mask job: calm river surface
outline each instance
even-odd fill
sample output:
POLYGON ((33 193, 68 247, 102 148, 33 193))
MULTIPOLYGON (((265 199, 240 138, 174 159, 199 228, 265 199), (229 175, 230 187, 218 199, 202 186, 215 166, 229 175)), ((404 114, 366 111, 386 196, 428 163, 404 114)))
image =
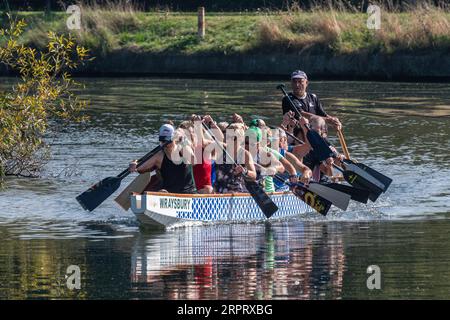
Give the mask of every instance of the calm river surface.
MULTIPOLYGON (((193 113, 211 113, 216 120, 228 120, 233 111, 242 114, 246 120, 255 115, 274 125, 281 121, 280 94, 275 88, 277 81, 262 82, 184 79, 80 79, 86 86, 81 95, 91 100, 88 124, 66 126, 46 137, 53 155, 40 179, 6 179, 7 189, 0 192, 0 299, 49 298, 104 299, 342 299, 421 298, 450 299, 450 84, 383 83, 379 82, 313 82, 310 89, 319 95, 329 113, 339 116, 344 124, 348 147, 353 157, 383 172, 394 179, 390 188, 377 202, 366 205, 352 203, 347 212, 333 209, 326 218, 313 213, 285 221, 255 224, 226 224, 176 228, 165 232, 141 230, 132 213, 121 211, 110 198, 92 213, 83 212, 74 197, 102 178, 115 175, 127 167, 129 160, 139 158, 157 144, 157 127, 167 119, 178 121, 193 113), (78 265, 81 272, 81 290, 67 289, 65 275, 69 265, 78 265), (370 264, 379 266, 381 273, 381 290, 368 290, 366 283, 370 264)), ((6 90, 12 83, 12 79, 1 78, 0 88, 6 90)), ((129 176, 118 192, 133 179, 129 176)), ((332 142, 338 145, 338 140, 333 136, 332 142)))

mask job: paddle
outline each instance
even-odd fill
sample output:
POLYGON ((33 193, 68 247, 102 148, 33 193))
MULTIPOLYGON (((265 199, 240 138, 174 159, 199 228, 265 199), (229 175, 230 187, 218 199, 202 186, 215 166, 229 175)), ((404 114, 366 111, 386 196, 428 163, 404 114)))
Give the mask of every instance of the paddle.
POLYGON ((310 182, 308 186, 308 190, 312 191, 320 195, 324 198, 332 202, 332 204, 344 211, 347 209, 351 198, 351 196, 343 192, 336 190, 325 185, 317 182, 310 182))
MULTIPOLYGON (((343 173, 344 180, 351 184, 354 188, 349 190, 348 186, 336 187, 340 184, 331 185, 332 188, 350 195, 353 200, 364 203, 367 203, 367 197, 372 201, 376 201, 380 194, 386 189, 385 185, 368 173, 355 164, 349 161, 344 160, 345 170, 335 165, 333 166, 343 173), (369 193, 367 196, 367 191, 369 193)), ((305 143, 290 133, 286 131, 284 132, 295 140, 301 143, 305 143)))
POLYGON ((134 193, 142 194, 150 182, 151 178, 151 172, 146 172, 141 174, 140 174, 117 196, 114 200, 120 207, 126 211, 131 207, 131 195, 134 193))
POLYGON ((390 178, 382 174, 374 169, 363 164, 352 160, 344 160, 344 163, 349 164, 353 164, 355 165, 373 177, 379 181, 384 185, 383 192, 383 193, 386 192, 393 180, 393 179, 390 178))
MULTIPOLYGON (((76 199, 85 210, 92 211, 96 208, 103 202, 120 187, 121 182, 124 178, 130 174, 129 168, 128 168, 115 177, 108 177, 104 179, 92 186, 87 190, 81 194, 76 197, 76 199)), ((165 144, 156 147, 151 151, 139 159, 137 166, 138 167, 144 163, 152 157, 163 148, 165 144)))
POLYGON ((337 134, 346 159, 350 159, 350 156, 345 139, 343 135, 342 130, 338 129, 337 130, 337 134))
MULTIPOLYGON (((320 198, 329 202, 342 210, 346 210, 348 206, 351 196, 344 193, 325 186, 318 183, 312 182, 308 185, 301 183, 292 184, 287 182, 279 175, 275 173, 274 178, 283 183, 287 184, 291 187, 296 186, 305 189, 313 195, 312 199, 314 200, 315 196, 319 196, 320 198)), ((315 209, 320 213, 322 213, 321 210, 325 210, 326 205, 319 205, 317 209, 314 207, 317 201, 309 201, 312 203, 306 203, 315 209)), ((260 167, 262 165, 255 164, 260 167)), ((302 197, 302 200, 306 201, 302 197)))
MULTIPOLYGON (((307 186, 301 183, 293 184, 287 184, 291 187, 297 187, 301 188, 302 192, 299 196, 296 192, 293 192, 314 209, 325 216, 328 211, 331 204, 345 211, 348 207, 351 196, 343 192, 334 189, 325 184, 322 184, 314 182, 309 182, 311 183, 307 186)), ((286 183, 280 175, 275 175, 274 177, 281 182, 286 183)))
POLYGON ((356 188, 360 189, 364 189, 369 191, 369 199, 374 202, 375 202, 383 191, 382 186, 380 187, 380 182, 369 175, 365 173, 366 172, 353 164, 350 168, 347 166, 343 169, 334 164, 333 165, 336 169, 343 173, 344 179, 350 184, 356 188))
MULTIPOLYGON (((350 195, 351 199, 359 202, 366 203, 367 203, 367 199, 369 196, 370 192, 368 191, 364 188, 353 188, 349 186, 337 184, 338 183, 326 184, 328 186, 336 190, 347 194, 350 195)), ((279 129, 283 130, 289 136, 293 139, 302 144, 304 144, 304 142, 289 132, 280 127, 279 129)), ((345 180, 345 175, 344 178, 345 180)))
POLYGON ((351 159, 347 147, 344 136, 341 130, 337 130, 338 137, 344 153, 346 159, 343 163, 349 164, 353 164, 357 166, 379 181, 384 185, 383 190, 383 194, 388 189, 393 180, 372 168, 368 167, 368 166, 351 159))
POLYGON ((363 164, 358 162, 356 165, 374 177, 380 181, 385 185, 385 188, 383 189, 383 193, 386 192, 393 180, 393 179, 390 178, 382 174, 374 169, 363 164))
POLYGON ((321 183, 324 185, 328 187, 347 194, 350 195, 351 199, 352 200, 366 204, 368 201, 370 193, 368 190, 364 189, 356 188, 348 185, 336 183, 321 183))
POLYGON ((288 183, 282 178, 277 174, 273 177, 281 182, 288 184, 293 194, 299 198, 319 213, 325 216, 328 212, 332 204, 331 202, 318 194, 310 190, 304 185, 299 183, 295 184, 288 183))
MULTIPOLYGON (((333 153, 329 146, 319 134, 315 131, 310 129, 309 125, 305 126, 308 130, 306 136, 313 150, 316 154, 319 160, 322 161, 332 156, 333 153)), ((281 90, 283 94, 288 100, 300 119, 302 116, 300 112, 297 107, 287 93, 283 84, 281 84, 276 87, 281 90)))
MULTIPOLYGON (((266 194, 262 188, 257 182, 244 179, 245 185, 250 194, 262 211, 267 218, 270 218, 278 209, 277 205, 273 202, 271 198, 266 194)), ((233 158, 218 141, 217 144, 220 148, 225 154, 236 166, 238 165, 233 158)), ((208 127, 202 122, 203 126, 210 136, 217 141, 217 139, 208 127)))

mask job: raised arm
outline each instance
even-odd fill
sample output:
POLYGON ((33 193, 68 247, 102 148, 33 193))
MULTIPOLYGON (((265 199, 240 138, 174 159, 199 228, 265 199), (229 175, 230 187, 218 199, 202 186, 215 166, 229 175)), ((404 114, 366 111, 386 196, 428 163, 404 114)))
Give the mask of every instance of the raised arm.
MULTIPOLYGON (((212 118, 210 115, 205 115, 203 118, 204 123, 211 128, 212 131, 213 129, 213 133, 218 140, 222 142, 223 142, 225 138, 223 133, 220 129, 217 124, 212 118)), ((213 140, 213 138, 208 135, 208 140, 213 140)), ((209 141, 208 144, 212 142, 210 141, 209 141)))

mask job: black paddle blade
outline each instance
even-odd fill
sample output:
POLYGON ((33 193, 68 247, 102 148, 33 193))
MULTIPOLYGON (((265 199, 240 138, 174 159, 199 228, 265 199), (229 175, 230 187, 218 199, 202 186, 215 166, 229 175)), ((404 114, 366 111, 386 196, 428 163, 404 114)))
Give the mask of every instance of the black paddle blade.
POLYGON ((108 177, 99 182, 91 187, 80 195, 75 198, 85 210, 92 211, 100 205, 104 201, 113 193, 119 188, 122 179, 117 177, 108 177))
POLYGON ((299 198, 319 213, 325 217, 331 207, 332 203, 320 196, 299 185, 295 185, 290 190, 299 198))
POLYGON ((277 206, 272 200, 265 192, 262 188, 257 182, 253 181, 247 181, 246 179, 245 184, 247 189, 257 204, 261 209, 266 217, 269 218, 278 210, 277 206))
POLYGON ((365 171, 376 179, 378 180, 385 185, 385 188, 383 190, 384 193, 389 187, 393 180, 372 168, 365 165, 361 163, 355 163, 358 167, 365 171))
POLYGON ((322 161, 328 158, 333 156, 333 153, 329 146, 324 140, 316 131, 310 130, 307 133, 307 138, 313 150, 319 161, 322 161))
POLYGON ((375 202, 383 191, 382 189, 355 173, 347 170, 346 169, 343 173, 344 179, 350 184, 356 188, 363 189, 369 191, 369 199, 373 202, 375 202))
POLYGON ((368 201, 370 193, 368 190, 354 187, 342 184, 336 183, 326 183, 325 185, 331 188, 336 190, 347 194, 350 195, 352 200, 366 204, 368 201))

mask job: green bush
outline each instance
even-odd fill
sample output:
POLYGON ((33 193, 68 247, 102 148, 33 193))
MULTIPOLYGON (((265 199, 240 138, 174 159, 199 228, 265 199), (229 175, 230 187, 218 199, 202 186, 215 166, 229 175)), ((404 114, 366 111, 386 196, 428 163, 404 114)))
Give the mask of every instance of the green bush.
POLYGON ((9 16, 9 26, 0 30, 0 35, 2 42, 0 49, 0 62, 17 72, 21 77, 10 91, 0 93, 0 180, 4 175, 37 176, 49 155, 49 151, 44 141, 43 137, 49 126, 49 119, 62 119, 66 121, 79 121, 84 119, 79 114, 86 106, 86 101, 79 100, 71 90, 80 85, 70 78, 69 72, 88 59, 88 50, 81 46, 77 46, 72 36, 61 36, 49 31, 45 50, 40 50, 21 44, 19 40, 24 32, 26 25, 24 20, 14 20, 9 16))

